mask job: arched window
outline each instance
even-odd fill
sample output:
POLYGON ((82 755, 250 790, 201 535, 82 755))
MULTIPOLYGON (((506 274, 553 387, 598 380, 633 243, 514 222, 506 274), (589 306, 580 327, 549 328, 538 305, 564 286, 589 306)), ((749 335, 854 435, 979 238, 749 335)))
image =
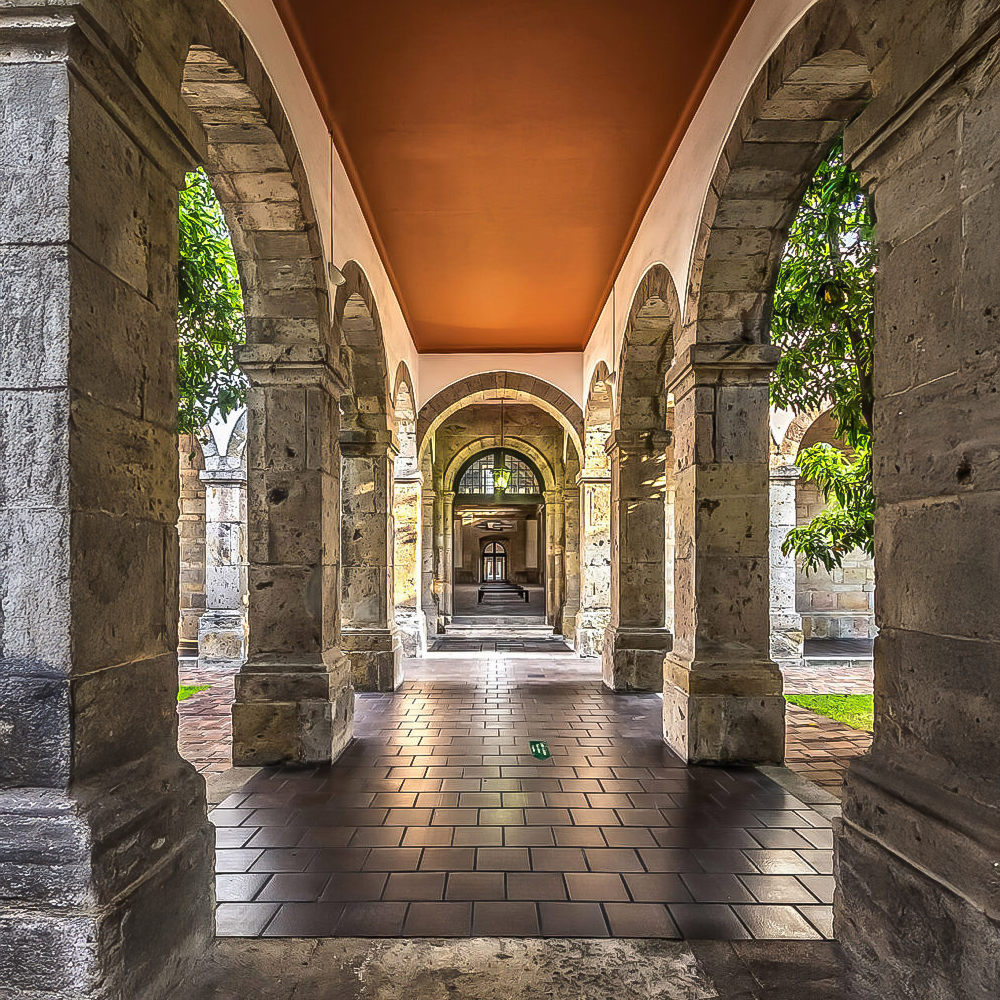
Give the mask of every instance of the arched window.
POLYGON ((542 490, 537 473, 527 461, 515 454, 504 449, 496 449, 482 454, 469 463, 460 474, 457 493, 468 494, 492 495, 500 491, 507 494, 530 495, 542 494, 542 490), (501 490, 497 490, 493 471, 502 465, 509 473, 509 483, 501 490))

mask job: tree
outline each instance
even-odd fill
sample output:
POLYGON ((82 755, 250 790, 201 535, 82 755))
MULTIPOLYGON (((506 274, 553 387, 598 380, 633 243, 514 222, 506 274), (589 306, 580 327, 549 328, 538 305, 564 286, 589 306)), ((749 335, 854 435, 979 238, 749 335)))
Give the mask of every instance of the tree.
POLYGON ((242 293, 232 242, 218 201, 204 172, 200 169, 188 174, 179 201, 180 246, 179 263, 179 405, 178 428, 181 433, 198 433, 215 414, 224 417, 244 404, 247 384, 235 361, 234 348, 246 340, 242 293))
POLYGON ((779 273, 772 317, 772 341, 783 349, 771 387, 771 399, 776 405, 798 412, 831 408, 839 437, 850 453, 824 442, 802 450, 797 461, 804 477, 815 482, 825 495, 828 507, 810 523, 788 533, 782 551, 804 555, 806 571, 839 568, 845 555, 857 547, 873 554, 874 508, 871 455, 874 398, 872 376, 873 286, 877 260, 873 237, 874 221, 859 177, 844 163, 841 143, 837 143, 812 180, 792 226, 779 273))

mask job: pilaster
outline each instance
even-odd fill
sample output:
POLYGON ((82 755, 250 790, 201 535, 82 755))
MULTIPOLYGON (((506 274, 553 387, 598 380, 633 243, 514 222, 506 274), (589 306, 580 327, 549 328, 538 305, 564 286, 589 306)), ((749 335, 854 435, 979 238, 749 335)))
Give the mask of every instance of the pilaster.
POLYGON ((611 556, 610 620, 604 635, 602 654, 604 685, 614 691, 660 691, 663 683, 663 656, 672 646, 672 634, 665 628, 665 455, 671 439, 666 431, 615 431, 609 436, 606 449, 611 461, 611 497, 610 520, 611 556))

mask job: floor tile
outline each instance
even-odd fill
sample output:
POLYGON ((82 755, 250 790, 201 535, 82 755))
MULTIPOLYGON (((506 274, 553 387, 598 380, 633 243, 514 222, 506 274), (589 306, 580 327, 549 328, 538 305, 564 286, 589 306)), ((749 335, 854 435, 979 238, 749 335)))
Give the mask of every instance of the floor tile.
POLYGON ((403 936, 424 937, 434 937, 469 936, 471 932, 472 902, 415 902, 410 904, 403 930, 403 936))
POLYGON ((650 903, 624 903, 608 902, 603 906, 613 936, 627 938, 680 938, 680 932, 670 916, 665 905, 650 903))
POLYGON ((537 937, 541 931, 536 904, 532 902, 488 901, 474 903, 472 935, 476 936, 493 937, 537 937))
POLYGON ((540 902, 539 907, 542 935, 549 937, 610 937, 609 931, 600 905, 596 903, 556 902, 540 902))
POLYGON ((799 939, 820 939, 821 935, 794 906, 774 905, 742 905, 736 904, 733 908, 743 923, 747 926, 754 938, 761 940, 799 939))
POLYGON ((216 935, 222 937, 255 937, 262 933, 279 908, 277 903, 239 902, 235 903, 225 902, 218 905, 216 909, 216 935))

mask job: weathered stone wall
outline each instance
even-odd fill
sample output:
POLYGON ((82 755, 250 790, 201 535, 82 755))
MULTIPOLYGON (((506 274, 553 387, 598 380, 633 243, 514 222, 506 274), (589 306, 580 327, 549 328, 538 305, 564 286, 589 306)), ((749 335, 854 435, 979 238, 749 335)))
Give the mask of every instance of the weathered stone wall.
MULTIPOLYGON (((828 571, 823 568, 806 573, 802 559, 798 560, 796 586, 796 610, 800 614, 805 638, 868 638, 874 635, 875 570, 872 558, 859 549, 845 555, 841 568, 828 571)), ((824 496, 813 483, 800 481, 796 493, 796 525, 802 527, 823 511, 826 505, 824 496)))
POLYGON ((189 653, 197 651, 200 619, 205 609, 206 542, 205 525, 205 489, 200 478, 200 471, 204 469, 204 458, 200 444, 193 435, 181 435, 178 444, 180 479, 178 530, 180 562, 179 589, 179 648, 189 653))

